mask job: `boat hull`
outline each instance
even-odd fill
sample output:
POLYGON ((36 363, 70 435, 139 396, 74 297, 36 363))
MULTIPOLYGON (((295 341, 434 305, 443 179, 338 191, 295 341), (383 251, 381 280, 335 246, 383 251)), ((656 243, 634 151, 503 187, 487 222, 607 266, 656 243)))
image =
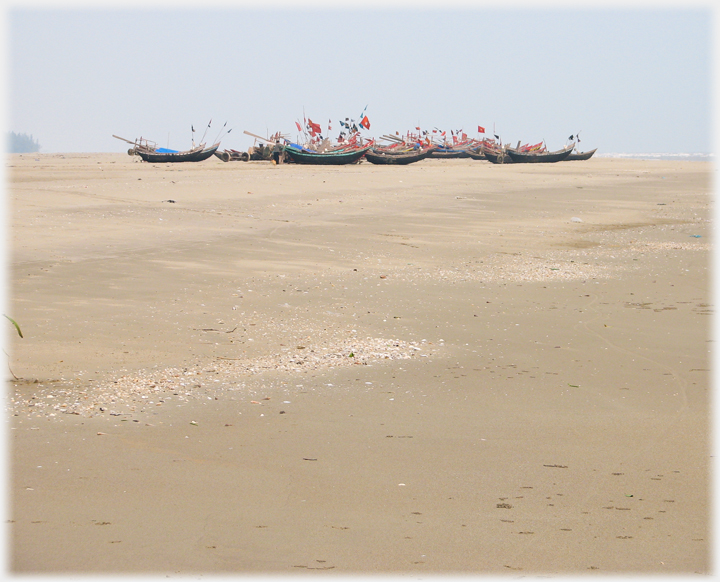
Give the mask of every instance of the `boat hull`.
POLYGON ((569 146, 560 150, 553 152, 532 153, 520 152, 516 150, 508 149, 507 153, 514 163, 553 163, 565 160, 572 152, 573 146, 569 146))
POLYGON ((347 152, 329 153, 319 153, 302 151, 297 149, 285 146, 284 150, 293 162, 301 164, 324 165, 343 165, 357 162, 361 158, 365 155, 371 146, 353 150, 347 152))
POLYGON ((487 159, 485 155, 482 151, 477 151, 467 150, 468 157, 474 160, 485 160, 487 159))
POLYGON ((429 156, 430 158, 447 159, 467 158, 470 157, 467 150, 451 150, 449 149, 445 150, 439 149, 432 152, 429 156))
POLYGON ((597 148, 587 152, 572 153, 565 159, 568 161, 575 161, 586 160, 590 159, 597 150, 597 148))
POLYGON ((135 148, 135 154, 141 157, 144 161, 154 163, 168 163, 191 162, 197 162, 205 160, 214 155, 220 144, 216 144, 208 148, 180 152, 166 153, 150 151, 135 148))
POLYGON ((419 152, 399 153, 385 153, 375 150, 369 150, 365 155, 365 159, 374 164, 381 165, 405 165, 417 162, 426 158, 431 154, 432 150, 424 150, 419 152))
POLYGON ((483 153, 486 159, 494 164, 506 164, 513 163, 513 161, 505 151, 495 151, 487 149, 483 149, 483 153))

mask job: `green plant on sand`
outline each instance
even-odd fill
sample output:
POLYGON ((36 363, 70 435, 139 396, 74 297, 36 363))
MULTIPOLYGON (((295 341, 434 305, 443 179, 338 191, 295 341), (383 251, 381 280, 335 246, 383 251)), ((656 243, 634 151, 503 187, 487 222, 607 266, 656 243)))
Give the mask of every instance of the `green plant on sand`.
MULTIPOLYGON (((3 314, 13 325, 21 339, 22 337, 23 339, 23 335, 20 327, 15 320, 5 314, 3 314)), ((14 373, 10 367, 8 361, 8 367, 12 375, 15 379, 16 380, 18 380, 18 378, 14 373)), ((8 355, 6 352, 6 356, 8 355)))

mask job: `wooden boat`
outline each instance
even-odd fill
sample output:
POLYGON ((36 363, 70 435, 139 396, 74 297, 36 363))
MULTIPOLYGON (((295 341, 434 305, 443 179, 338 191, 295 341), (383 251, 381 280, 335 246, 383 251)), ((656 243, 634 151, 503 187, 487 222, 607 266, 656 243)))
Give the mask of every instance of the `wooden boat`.
POLYGON ((284 146, 284 151, 293 162, 303 164, 330 165, 343 165, 357 162, 369 151, 373 144, 371 143, 365 146, 348 148, 332 151, 319 153, 302 147, 296 144, 289 144, 284 146))
POLYGON ((468 139, 460 141, 454 141, 451 145, 448 141, 437 145, 437 149, 428 157, 435 158, 446 159, 467 158, 471 157, 470 152, 476 153, 484 144, 484 140, 468 139))
POLYGON ((388 145, 374 145, 372 149, 374 151, 379 151, 386 154, 403 154, 408 153, 424 146, 416 140, 410 141, 406 141, 403 139, 392 136, 384 136, 380 138, 393 142, 388 145))
POLYGON ((514 163, 551 163, 565 160, 571 153, 574 147, 574 143, 560 150, 552 152, 524 152, 508 148, 506 152, 514 163))
POLYGON ((388 155, 404 155, 418 151, 420 149, 429 149, 425 148, 415 147, 414 145, 402 144, 394 144, 390 146, 372 146, 371 151, 377 154, 388 155))
POLYGON ((112 135, 116 138, 131 144, 133 147, 128 150, 128 155, 138 155, 145 161, 153 163, 182 162, 196 162, 205 160, 214 155, 220 145, 220 141, 209 147, 202 144, 186 151, 179 151, 162 148, 158 148, 154 142, 141 138, 134 142, 118 136, 112 135))
POLYGON ((487 160, 494 164, 506 164, 513 163, 513 161, 507 153, 505 149, 494 149, 483 147, 482 152, 487 160))
POLYGON ((221 143, 217 143, 209 147, 202 145, 187 151, 176 151, 160 148, 153 150, 137 147, 135 149, 135 154, 141 157, 144 161, 154 163, 194 162, 202 161, 212 157, 221 143))
POLYGON ((401 151, 384 151, 383 148, 372 148, 365 153, 365 159, 374 164, 383 165, 407 165, 419 161, 428 157, 432 152, 434 148, 427 148, 415 150, 401 151))
POLYGON ((481 148, 476 149, 478 150, 466 150, 469 157, 474 160, 485 160, 487 159, 481 148))
POLYGON ((586 160, 590 159, 597 150, 597 148, 586 152, 571 153, 566 159, 566 161, 579 160, 586 160))
POLYGON ((466 158, 470 157, 467 152, 467 148, 449 147, 438 147, 428 156, 432 158, 447 159, 466 158))

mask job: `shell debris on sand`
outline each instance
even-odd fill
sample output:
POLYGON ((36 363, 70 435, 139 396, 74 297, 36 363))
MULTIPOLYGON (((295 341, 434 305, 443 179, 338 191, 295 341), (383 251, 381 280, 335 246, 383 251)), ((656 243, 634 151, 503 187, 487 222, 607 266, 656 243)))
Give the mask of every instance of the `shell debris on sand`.
POLYGON ((16 392, 11 399, 9 406, 17 414, 21 409, 37 416, 55 416, 59 413, 92 416, 105 413, 115 416, 137 413, 171 402, 177 403, 200 398, 212 398, 231 391, 244 390, 251 392, 245 382, 268 372, 294 375, 356 365, 364 365, 391 360, 401 360, 429 354, 432 350, 426 343, 410 342, 400 340, 368 337, 364 339, 355 338, 338 341, 327 339, 316 344, 296 347, 285 352, 244 359, 215 358, 211 363, 197 363, 181 368, 145 369, 91 385, 84 383, 79 387, 80 380, 39 384, 33 394, 22 396, 16 392))

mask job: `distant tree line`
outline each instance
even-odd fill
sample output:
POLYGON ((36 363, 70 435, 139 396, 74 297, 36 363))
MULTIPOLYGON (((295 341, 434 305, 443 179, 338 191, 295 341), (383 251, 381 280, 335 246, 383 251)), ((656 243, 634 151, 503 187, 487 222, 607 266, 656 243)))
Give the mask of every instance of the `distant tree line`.
POLYGON ((39 151, 41 147, 37 140, 33 139, 33 137, 26 134, 17 134, 11 131, 8 135, 8 153, 34 153, 39 151))

